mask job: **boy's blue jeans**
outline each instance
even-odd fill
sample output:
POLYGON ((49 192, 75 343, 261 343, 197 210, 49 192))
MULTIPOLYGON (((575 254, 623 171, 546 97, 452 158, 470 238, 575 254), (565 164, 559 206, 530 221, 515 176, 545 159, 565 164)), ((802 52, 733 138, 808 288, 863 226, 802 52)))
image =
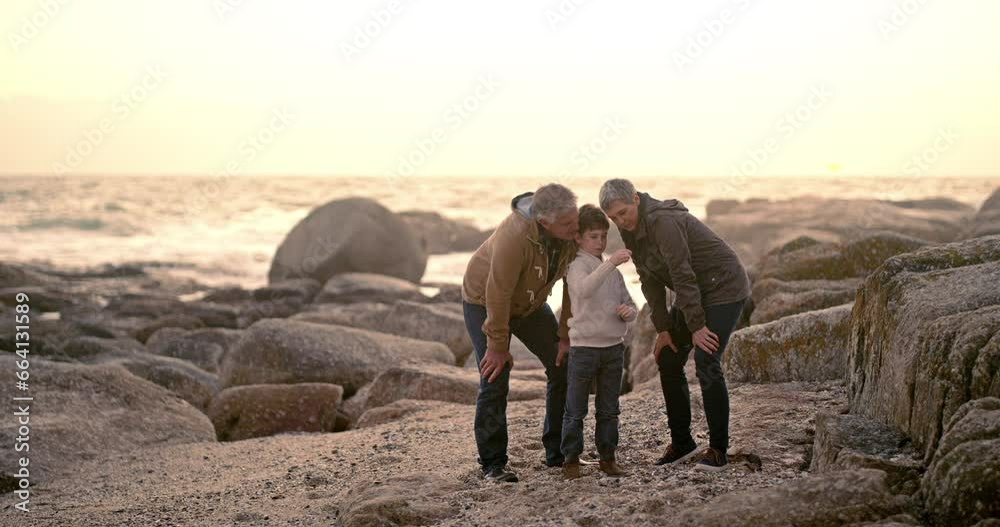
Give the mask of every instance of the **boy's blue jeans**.
MULTIPOLYGON (((566 399, 566 365, 557 368, 555 364, 558 348, 558 321, 546 303, 540 308, 526 317, 510 319, 510 330, 543 364, 547 378, 546 395, 546 411, 543 427, 542 442, 545 449, 546 463, 551 466, 561 465, 564 459, 560 451, 563 415, 566 399)), ((476 406, 474 429, 480 464, 484 470, 491 466, 507 464, 508 435, 506 413, 511 368, 507 366, 491 384, 481 377, 476 406)), ((484 306, 463 302, 464 318, 474 348, 478 367, 486 353, 487 340, 482 328, 488 314, 484 306)))
POLYGON ((619 398, 624 362, 624 344, 618 344, 613 346, 600 348, 576 346, 570 348, 568 363, 566 408, 563 420, 563 431, 561 449, 566 462, 577 462, 583 450, 583 421, 587 414, 590 389, 592 381, 596 378, 596 419, 595 442, 601 461, 614 461, 619 438, 618 417, 620 413, 619 398))

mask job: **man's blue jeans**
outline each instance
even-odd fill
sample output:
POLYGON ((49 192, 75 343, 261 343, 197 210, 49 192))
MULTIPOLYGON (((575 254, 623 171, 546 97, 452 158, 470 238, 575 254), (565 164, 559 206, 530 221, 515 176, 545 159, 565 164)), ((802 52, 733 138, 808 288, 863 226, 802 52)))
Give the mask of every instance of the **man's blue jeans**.
MULTIPOLYGON (((563 464, 563 457, 560 449, 563 416, 566 400, 566 365, 557 368, 555 364, 558 348, 558 321, 546 303, 540 308, 526 317, 511 319, 509 324, 512 333, 534 354, 538 357, 545 368, 547 378, 546 401, 546 412, 543 427, 542 441, 546 454, 546 463, 551 466, 563 464)), ((494 465, 506 465, 508 461, 507 451, 508 439, 506 412, 511 367, 507 366, 491 384, 481 377, 474 424, 474 428, 480 463, 484 469, 494 465)), ((463 302, 464 317, 467 329, 474 347, 478 367, 486 354, 487 340, 482 328, 488 314, 484 306, 463 302)))
POLYGON ((578 462, 584 446, 583 429, 583 421, 587 414, 590 389, 593 379, 597 380, 595 407, 596 426, 595 442, 601 461, 614 461, 619 437, 618 425, 619 407, 619 397, 624 361, 624 344, 618 344, 610 347, 572 347, 569 353, 567 380, 567 402, 563 423, 562 452, 567 462, 578 462))

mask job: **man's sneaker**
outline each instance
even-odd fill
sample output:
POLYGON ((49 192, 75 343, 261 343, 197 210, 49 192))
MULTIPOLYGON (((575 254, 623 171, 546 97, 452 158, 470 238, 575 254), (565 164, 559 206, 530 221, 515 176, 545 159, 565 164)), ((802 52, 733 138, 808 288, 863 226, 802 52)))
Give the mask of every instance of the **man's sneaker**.
POLYGON ((618 477, 627 475, 627 472, 618 465, 615 460, 609 460, 605 461, 603 460, 599 462, 599 470, 609 476, 618 477))
POLYGON ((499 465, 494 465, 484 469, 484 478, 496 482, 512 482, 510 483, 518 482, 518 478, 514 473, 507 470, 505 466, 499 465))
POLYGON ((701 458, 695 466, 695 470, 715 472, 725 470, 728 464, 728 460, 725 453, 713 448, 710 448, 705 451, 701 458))
POLYGON ((563 480, 571 480, 581 478, 580 464, 572 462, 566 462, 562 465, 563 473, 563 480))
POLYGON ((663 455, 655 463, 655 465, 676 464, 686 461, 696 454, 697 445, 692 442, 689 446, 677 448, 672 442, 667 448, 663 455))

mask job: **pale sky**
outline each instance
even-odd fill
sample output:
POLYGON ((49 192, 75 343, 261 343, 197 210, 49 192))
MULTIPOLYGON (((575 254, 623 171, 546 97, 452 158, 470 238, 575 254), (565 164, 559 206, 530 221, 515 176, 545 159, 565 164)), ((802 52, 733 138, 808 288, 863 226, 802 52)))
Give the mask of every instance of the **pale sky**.
POLYGON ((509 0, 502 2, 439 0, 329 2, 317 0, 5 0, 0 7, 0 114, 0 173, 217 173, 230 168, 246 173, 377 175, 410 170, 419 175, 731 176, 740 167, 757 175, 995 175, 1000 173, 1000 35, 1000 2, 993 0, 729 0, 706 2, 579 0, 509 0))

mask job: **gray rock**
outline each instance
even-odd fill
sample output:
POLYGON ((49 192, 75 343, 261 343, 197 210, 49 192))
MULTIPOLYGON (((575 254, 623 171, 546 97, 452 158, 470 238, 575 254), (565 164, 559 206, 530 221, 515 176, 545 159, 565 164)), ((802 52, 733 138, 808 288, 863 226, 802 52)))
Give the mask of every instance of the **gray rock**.
POLYGON ((60 284, 61 280, 41 272, 28 265, 17 263, 0 263, 0 288, 4 289, 15 288, 20 288, 32 286, 38 286, 42 287, 60 284))
POLYGON ((31 310, 36 313, 47 312, 60 312, 76 305, 78 302, 74 295, 60 290, 55 287, 19 286, 20 287, 0 288, 0 304, 13 307, 21 303, 29 305, 31 310), (24 303, 18 300, 18 293, 23 293, 27 299, 24 303))
POLYGON ((154 333, 146 343, 146 350, 154 354, 186 360, 209 372, 217 372, 222 359, 227 351, 237 344, 244 335, 245 331, 222 328, 207 328, 190 331, 176 328, 164 328, 154 333))
POLYGON ((62 346, 62 352, 65 356, 82 361, 101 355, 129 356, 144 352, 145 348, 140 341, 129 338, 116 338, 110 339, 84 336, 70 339, 62 346))
MULTIPOLYGON (((366 403, 367 408, 375 408, 403 399, 443 401, 470 405, 475 404, 479 392, 480 376, 476 371, 450 366, 422 364, 394 366, 382 373, 372 382, 366 403)), ((512 372, 510 382, 510 390, 507 397, 508 401, 544 399, 546 386, 545 382, 537 377, 532 377, 530 373, 512 372)))
POLYGON ((440 401, 403 399, 395 401, 387 405, 369 409, 361 415, 354 428, 359 429, 377 426, 400 420, 412 415, 420 414, 440 409, 448 409, 455 412, 462 406, 455 403, 448 403, 440 401))
POLYGON ((853 523, 872 522, 903 513, 908 509, 907 497, 892 494, 887 484, 885 472, 871 469, 860 469, 815 475, 772 487, 722 495, 706 504, 681 511, 670 524, 674 526, 723 527, 785 527, 791 525, 798 527, 837 527, 853 523))
POLYGON ((308 304, 312 302, 316 295, 322 288, 323 284, 315 279, 303 278, 301 279, 288 279, 272 283, 264 287, 256 289, 252 293, 253 300, 259 302, 266 302, 308 304))
POLYGON ((971 223, 962 233, 960 238, 965 239, 983 236, 1000 234, 1000 187, 998 187, 984 203, 971 223))
MULTIPOLYGON (((32 483, 46 481, 52 476, 68 472, 87 460, 108 459, 147 447, 215 440, 214 428, 206 416, 185 401, 161 387, 133 375, 120 366, 106 364, 97 366, 61 363, 36 358, 30 361, 30 388, 36 399, 30 403, 31 444, 45 447, 31 450, 31 466, 32 483)), ((0 449, 0 470, 6 474, 16 473, 16 461, 24 454, 12 448, 0 449)), ((0 397, 7 401, 24 394, 15 388, 14 382, 0 383, 0 397)), ((0 420, 0 432, 4 437, 13 438, 17 435, 17 419, 0 420)), ((16 372, 15 355, 0 354, 0 367, 7 372, 16 372)))
POLYGON ((455 355, 444 345, 351 328, 288 320, 264 319, 249 327, 245 338, 227 353, 220 369, 220 381, 223 388, 237 385, 318 382, 337 384, 343 387, 347 397, 372 380, 380 373, 407 360, 453 364, 455 355))
POLYGON ((85 362, 89 364, 114 364, 122 366, 134 375, 159 385, 182 398, 201 411, 205 411, 219 390, 218 378, 215 374, 207 372, 188 362, 183 360, 141 352, 125 356, 118 354, 103 355, 87 358, 85 362))
POLYGON ((636 321, 628 325, 628 331, 625 338, 629 346, 628 362, 626 366, 625 379, 628 386, 634 387, 659 376, 659 370, 651 351, 657 334, 650 317, 650 308, 648 303, 641 308, 636 321))
POLYGON ((388 276, 366 273, 344 273, 331 278, 313 301, 318 304, 325 303, 335 303, 344 304, 364 302, 385 303, 393 303, 400 300, 406 300, 420 302, 426 302, 431 300, 424 295, 416 284, 400 279, 388 276))
POLYGON ((392 305, 367 303, 340 305, 319 304, 314 310, 301 313, 290 318, 310 322, 341 325, 445 344, 455 356, 455 364, 464 364, 472 352, 472 344, 467 331, 463 315, 436 304, 428 304, 405 301, 399 301, 392 305))
POLYGON ((942 439, 922 482, 922 490, 926 500, 926 509, 933 525, 950 526, 968 526, 981 520, 1000 519, 1000 453, 1000 399, 991 397, 968 401, 954 415, 946 427, 942 439))
POLYGON ((838 280, 865 276, 880 265, 887 259, 898 254, 910 252, 927 245, 926 241, 890 232, 869 233, 841 243, 814 244, 800 249, 782 253, 774 253, 767 256, 758 267, 758 279, 775 278, 786 281, 823 279, 828 280, 838 280))
POLYGON ((861 416, 819 413, 816 419, 813 455, 810 470, 815 473, 820 473, 863 468, 879 469, 887 473, 887 483, 893 493, 911 495, 917 491, 923 468, 921 463, 913 458, 913 449, 908 446, 906 436, 889 426, 861 416))
POLYGON ((171 314, 159 318, 150 323, 143 326, 135 333, 135 337, 139 342, 146 343, 152 335, 160 329, 165 328, 176 328, 186 330, 201 328, 205 326, 204 322, 200 318, 186 314, 171 314))
POLYGON ((292 278, 312 278, 324 283, 336 274, 354 272, 378 273, 418 283, 426 269, 427 255, 411 228, 401 218, 373 200, 362 198, 350 198, 330 202, 313 210, 290 231, 275 253, 268 275, 269 283, 292 278))
POLYGON ((787 316, 809 312, 852 303, 855 296, 855 291, 846 289, 836 290, 828 290, 819 289, 803 292, 782 292, 771 295, 759 302, 755 300, 753 312, 750 317, 750 324, 755 325, 775 321, 787 316))
POLYGON ((445 218, 436 212, 428 211, 406 211, 399 213, 399 217, 410 226, 415 235, 420 240, 421 245, 428 254, 445 254, 455 252, 467 252, 474 251, 492 234, 492 230, 482 231, 471 225, 466 223, 445 218))
POLYGON ((225 389, 216 397, 208 411, 220 441, 234 441, 289 432, 333 432, 337 411, 344 390, 338 385, 321 383, 277 384, 239 386, 225 389))
POLYGON ((435 525, 458 514, 457 500, 452 499, 453 495, 466 489, 464 484, 458 480, 445 477, 426 471, 398 476, 364 485, 351 490, 341 508, 342 514, 340 519, 342 527, 366 527, 400 525, 435 525))
POLYGON ((997 329, 1000 325, 1000 289, 993 285, 1000 282, 1000 235, 927 248, 891 258, 867 279, 858 293, 849 339, 849 393, 851 413, 867 416, 891 425, 908 435, 927 460, 937 447, 939 432, 954 412, 967 400, 1000 394, 1000 381, 997 377, 998 343, 997 329))
POLYGON ((845 305, 836 307, 789 316, 769 323, 747 327, 733 333, 723 357, 727 378, 739 382, 780 382, 832 380, 845 378, 847 370, 847 343, 852 305, 845 305))

